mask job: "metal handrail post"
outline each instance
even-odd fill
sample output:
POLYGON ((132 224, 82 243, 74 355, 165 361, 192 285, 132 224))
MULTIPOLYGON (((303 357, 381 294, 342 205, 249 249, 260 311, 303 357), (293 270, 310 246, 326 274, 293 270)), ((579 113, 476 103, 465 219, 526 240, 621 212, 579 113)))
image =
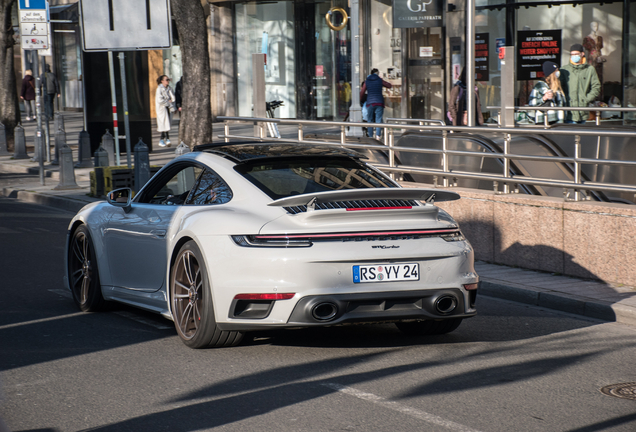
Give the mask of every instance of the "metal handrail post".
POLYGON ((224 140, 226 143, 231 141, 229 137, 230 133, 229 121, 225 121, 224 124, 224 134, 225 136, 224 140))
MULTIPOLYGON (((444 174, 449 172, 449 167, 447 149, 447 134, 448 134, 447 130, 443 130, 442 133, 442 166, 444 174)), ((448 187, 449 183, 448 176, 444 175, 442 183, 442 187, 448 187)))
MULTIPOLYGON (((581 156, 581 148, 580 143, 581 139, 580 135, 575 135, 574 161, 574 181, 576 185, 581 185, 581 164, 579 160, 581 156)), ((581 197, 580 189, 574 189, 574 201, 580 201, 581 197)))
MULTIPOLYGON (((505 134, 504 147, 504 162, 503 166, 504 172, 504 178, 510 178, 510 160, 508 156, 510 152, 511 134, 505 134)), ((503 193, 507 195, 510 191, 508 182, 504 181, 503 186, 503 193)))
POLYGON ((343 145, 347 144, 346 143, 346 134, 345 129, 346 129, 344 125, 341 125, 340 139, 340 143, 343 145))
POLYGON ((301 124, 299 124, 298 127, 298 141, 301 141, 301 143, 304 139, 303 125, 301 124))
MULTIPOLYGON (((393 149, 394 147, 394 131, 392 127, 391 129, 390 127, 388 136, 387 138, 386 131, 385 129, 385 140, 388 141, 389 153, 389 166, 391 167, 395 167, 395 153, 393 149)), ((395 179, 395 173, 391 172, 390 175, 392 179, 395 179)))

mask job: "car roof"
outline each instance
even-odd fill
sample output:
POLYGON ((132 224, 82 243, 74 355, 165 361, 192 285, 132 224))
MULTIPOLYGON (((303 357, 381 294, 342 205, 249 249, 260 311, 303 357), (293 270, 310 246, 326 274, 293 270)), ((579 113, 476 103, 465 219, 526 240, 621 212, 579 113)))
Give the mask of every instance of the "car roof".
POLYGON ((366 156, 353 150, 334 145, 306 145, 289 142, 278 142, 274 143, 268 142, 246 141, 241 142, 219 143, 206 144, 195 147, 194 151, 202 151, 206 153, 217 154, 232 160, 238 163, 248 161, 267 158, 294 157, 301 157, 305 156, 314 157, 318 156, 337 157, 347 157, 359 159, 366 156))

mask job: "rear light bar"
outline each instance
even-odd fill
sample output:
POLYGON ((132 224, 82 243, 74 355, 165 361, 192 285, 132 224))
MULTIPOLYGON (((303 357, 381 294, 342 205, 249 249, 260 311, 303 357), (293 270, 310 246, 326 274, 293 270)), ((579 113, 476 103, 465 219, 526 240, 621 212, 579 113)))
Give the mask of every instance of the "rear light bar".
POLYGON ((412 209, 412 206, 394 206, 392 207, 375 207, 355 208, 347 208, 346 211, 356 211, 375 210, 387 210, 408 209, 412 209))
POLYGON ((234 300, 285 300, 293 298, 295 295, 295 293, 262 293, 260 294, 256 293, 251 294, 239 294, 234 297, 234 300))
POLYGON ((466 240, 457 226, 452 228, 393 231, 363 232, 335 233, 315 234, 289 234, 267 235, 232 235, 231 237, 235 244, 244 247, 281 247, 285 248, 294 247, 311 247, 314 241, 327 240, 340 240, 344 241, 353 240, 366 239, 382 240, 382 236, 388 239, 392 237, 402 237, 435 236, 440 237, 448 242, 461 241, 466 240))
POLYGON ((272 240, 295 239, 314 239, 333 238, 362 237, 385 236, 421 235, 440 234, 452 234, 459 233, 458 228, 451 228, 449 229, 440 229, 418 230, 396 231, 370 232, 333 233, 325 234, 304 234, 290 235, 286 234, 278 235, 256 235, 252 237, 257 240, 272 240))
POLYGON ((475 283, 471 284, 465 284, 463 285, 464 289, 469 290, 476 290, 478 287, 478 283, 475 283))

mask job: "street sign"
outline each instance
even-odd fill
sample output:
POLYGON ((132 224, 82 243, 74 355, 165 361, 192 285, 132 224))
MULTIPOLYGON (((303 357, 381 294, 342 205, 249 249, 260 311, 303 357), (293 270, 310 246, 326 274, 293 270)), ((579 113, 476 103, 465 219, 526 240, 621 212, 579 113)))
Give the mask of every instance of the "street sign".
POLYGON ((49 48, 48 39, 48 35, 42 36, 21 36, 21 45, 22 49, 27 50, 45 50, 49 48))
POLYGON ((19 8, 22 10, 39 9, 47 9, 47 0, 20 0, 19 4, 19 8))
POLYGON ((19 18, 20 22, 48 22, 48 15, 46 10, 20 10, 19 18))
POLYGON ((20 0, 19 5, 20 8, 19 13, 21 44, 22 49, 27 50, 45 50, 50 48, 49 41, 49 25, 48 2, 45 0, 20 0))
POLYGON ((117 0, 80 0, 81 32, 83 47, 84 51, 120 51, 166 49, 172 47, 172 36, 169 0, 147 0, 143 1, 117 0))

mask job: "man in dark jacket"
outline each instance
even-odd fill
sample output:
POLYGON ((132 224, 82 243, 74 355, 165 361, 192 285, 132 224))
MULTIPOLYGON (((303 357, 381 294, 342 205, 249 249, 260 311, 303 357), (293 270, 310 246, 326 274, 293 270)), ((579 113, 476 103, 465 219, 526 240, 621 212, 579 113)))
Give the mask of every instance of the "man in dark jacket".
MULTIPOLYGON (((372 123, 383 123, 384 101, 382 92, 384 87, 391 88, 392 84, 380 78, 378 69, 374 68, 366 79, 360 91, 360 99, 362 99, 366 91, 367 97, 366 101, 368 109, 368 121, 372 123)), ((375 138, 379 140, 381 135, 381 128, 376 128, 375 138)), ((368 131, 370 131, 373 137, 373 128, 369 128, 368 131)))
POLYGON ((44 98, 45 115, 50 119, 54 119, 54 104, 55 96, 60 97, 59 82, 55 74, 51 72, 50 65, 46 64, 45 69, 45 73, 41 75, 40 80, 44 98))
MULTIPOLYGON (((586 107, 598 97, 601 89, 601 85, 594 67, 586 63, 584 48, 581 44, 573 44, 570 49, 570 63, 560 68, 560 78, 563 89, 567 99, 568 106, 573 107, 586 107)), ((572 111, 568 113, 566 123, 573 123, 584 124, 589 115, 587 111, 572 111)))

